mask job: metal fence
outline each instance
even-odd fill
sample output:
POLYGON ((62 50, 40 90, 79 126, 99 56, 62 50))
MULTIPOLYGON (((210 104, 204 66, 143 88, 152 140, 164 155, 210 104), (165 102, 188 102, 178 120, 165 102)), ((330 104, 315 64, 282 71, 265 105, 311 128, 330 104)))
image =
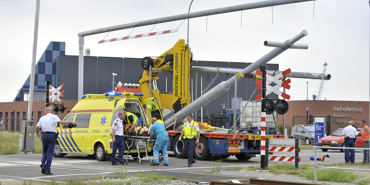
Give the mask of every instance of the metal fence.
MULTIPOLYGON (((317 163, 317 148, 322 149, 320 148, 331 149, 340 149, 344 150, 346 149, 363 150, 369 150, 370 153, 370 148, 365 148, 347 147, 330 147, 318 146, 314 146, 314 182, 317 183, 317 168, 326 169, 338 169, 343 170, 360 171, 369 171, 370 173, 370 169, 351 168, 346 168, 334 167, 318 166, 317 163)), ((369 163, 370 165, 370 162, 369 163)))

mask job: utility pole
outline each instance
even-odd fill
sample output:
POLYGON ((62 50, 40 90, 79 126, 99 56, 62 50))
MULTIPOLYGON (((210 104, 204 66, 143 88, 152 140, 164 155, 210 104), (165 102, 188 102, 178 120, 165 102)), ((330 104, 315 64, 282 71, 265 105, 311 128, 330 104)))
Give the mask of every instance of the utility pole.
POLYGON ((32 120, 32 109, 33 105, 34 89, 35 71, 36 56, 37 48, 38 29, 39 17, 40 4, 40 0, 36 0, 36 11, 35 15, 34 32, 33 48, 32 61, 31 67, 30 86, 29 97, 28 102, 29 100, 28 107, 27 118, 27 122, 31 122, 32 120))

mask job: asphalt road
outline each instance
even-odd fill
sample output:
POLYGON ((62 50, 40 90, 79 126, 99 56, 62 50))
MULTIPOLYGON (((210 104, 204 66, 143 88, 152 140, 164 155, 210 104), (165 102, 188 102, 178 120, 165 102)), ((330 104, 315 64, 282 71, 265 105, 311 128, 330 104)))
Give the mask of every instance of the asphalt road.
MULTIPOLYGON (((52 171, 54 174, 50 176, 46 176, 40 173, 40 164, 41 154, 20 154, 16 155, 4 155, 0 156, 0 181, 2 185, 7 184, 13 184, 17 182, 28 181, 32 181, 34 184, 38 182, 47 182, 54 179, 56 181, 61 181, 73 178, 86 178, 101 175, 109 176, 114 174, 117 172, 126 171, 130 175, 137 173, 153 172, 166 174, 167 175, 180 177, 186 179, 191 179, 197 181, 225 180, 225 177, 203 172, 209 172, 218 165, 221 165, 222 169, 252 166, 259 166, 260 155, 248 161, 239 161, 233 156, 222 160, 222 163, 218 163, 214 161, 197 161, 191 168, 187 167, 187 159, 179 159, 170 155, 170 166, 164 166, 162 165, 154 167, 150 166, 150 161, 144 159, 141 165, 140 163, 131 159, 127 166, 112 166, 110 161, 99 162, 93 158, 83 155, 68 155, 63 158, 54 158, 52 165, 52 171)), ((319 156, 326 154, 330 156, 329 161, 325 162, 318 162, 319 164, 328 163, 344 164, 344 153, 337 151, 330 151, 326 152, 318 151, 319 156)), ((314 162, 309 159, 313 154, 313 150, 303 150, 300 152, 301 164, 314 164, 314 162)), ((362 162, 362 152, 356 152, 356 162, 362 162)), ((294 153, 286 153, 287 156, 294 155, 294 153)), ((274 164, 277 162, 270 162, 270 164, 274 164)), ((230 177, 231 180, 236 178, 230 177)), ((280 156, 285 154, 281 153, 280 156)))

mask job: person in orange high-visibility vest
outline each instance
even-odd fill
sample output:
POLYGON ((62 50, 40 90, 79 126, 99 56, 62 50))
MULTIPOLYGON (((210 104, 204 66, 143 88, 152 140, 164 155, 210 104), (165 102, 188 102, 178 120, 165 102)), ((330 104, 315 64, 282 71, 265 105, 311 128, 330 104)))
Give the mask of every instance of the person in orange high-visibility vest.
POLYGON ((179 138, 180 142, 183 138, 184 148, 187 153, 188 161, 188 167, 191 167, 193 163, 197 162, 196 161, 193 157, 194 147, 195 149, 195 144, 199 144, 200 132, 199 126, 197 122, 193 120, 193 116, 191 114, 187 116, 187 119, 188 121, 184 123, 183 128, 183 129, 179 138))
MULTIPOLYGON (((361 126, 364 128, 361 130, 361 136, 364 142, 364 148, 370 149, 368 148, 370 148, 369 144, 370 146, 370 129, 366 123, 365 119, 364 121, 363 119, 361 122, 361 126)), ((363 163, 370 163, 369 158, 370 151, 368 150, 364 150, 363 163)))

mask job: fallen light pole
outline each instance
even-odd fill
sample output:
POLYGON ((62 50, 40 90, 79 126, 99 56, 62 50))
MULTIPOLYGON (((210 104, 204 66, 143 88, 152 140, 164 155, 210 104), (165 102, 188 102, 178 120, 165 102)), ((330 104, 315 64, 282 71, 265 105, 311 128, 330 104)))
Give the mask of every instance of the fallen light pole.
MULTIPOLYGON (((183 120, 187 115, 192 113, 198 110, 202 107, 213 101, 215 99, 228 91, 232 85, 234 85, 235 78, 238 76, 234 75, 234 76, 227 80, 220 83, 216 86, 204 94, 187 106, 165 121, 166 128, 171 127, 174 123, 176 115, 178 120, 183 120)), ((304 30, 291 39, 284 41, 284 47, 279 47, 275 48, 271 51, 241 71, 239 72, 246 75, 250 74, 261 66, 265 65, 268 62, 286 50, 290 48, 290 46, 302 38, 307 35, 307 31, 304 30)))
POLYGON ((79 62, 78 67, 79 65, 78 72, 78 99, 80 100, 83 94, 83 80, 84 58, 83 54, 84 46, 84 37, 87 36, 103 33, 125 29, 138 27, 156 24, 175 21, 206 16, 233 12, 238 11, 254 9, 281 5, 298 3, 303 2, 314 1, 312 0, 269 0, 265 1, 251 3, 238 5, 226 7, 207 10, 200 11, 196 12, 182 14, 171 16, 141 21, 124 24, 107 27, 91 30, 78 33, 79 41, 79 62))
MULTIPOLYGON (((196 66, 192 66, 191 71, 192 72, 204 72, 217 73, 230 74, 234 74, 238 72, 242 72, 240 71, 244 69, 238 68, 228 68, 212 67, 196 66)), ((313 79, 324 80, 328 80, 332 79, 330 74, 320 73, 300 72, 291 72, 285 77, 294 78, 313 79)), ((171 69, 166 69, 152 68, 153 73, 154 72, 163 72, 172 73, 171 69)), ((277 74, 282 71, 280 71, 266 70, 267 74, 272 75, 277 74)), ((245 78, 255 78, 255 71, 253 71, 250 75, 246 75, 245 78)))

